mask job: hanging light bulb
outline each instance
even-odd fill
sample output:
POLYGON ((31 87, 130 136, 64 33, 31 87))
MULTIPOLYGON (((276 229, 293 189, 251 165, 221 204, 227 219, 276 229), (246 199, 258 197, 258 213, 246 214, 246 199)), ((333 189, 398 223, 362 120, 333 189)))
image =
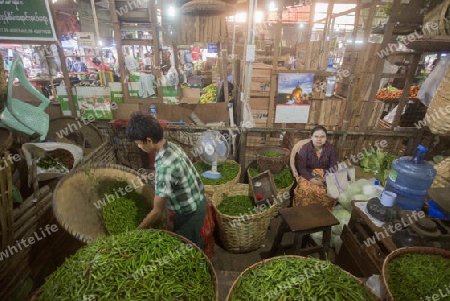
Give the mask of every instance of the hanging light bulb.
POLYGON ((168 16, 170 17, 174 17, 176 15, 176 11, 174 6, 172 5, 170 5, 168 9, 168 16))

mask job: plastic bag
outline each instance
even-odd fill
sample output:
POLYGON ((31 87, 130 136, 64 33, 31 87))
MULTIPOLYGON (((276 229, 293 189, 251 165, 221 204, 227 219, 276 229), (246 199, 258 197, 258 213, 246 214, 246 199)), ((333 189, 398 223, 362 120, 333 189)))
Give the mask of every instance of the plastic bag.
POLYGON ((445 74, 446 69, 450 67, 450 57, 446 57, 440 61, 434 68, 421 87, 418 93, 417 98, 419 98, 424 105, 428 107, 436 92, 445 74))
POLYGON ((202 237, 204 245, 204 252, 207 256, 208 258, 212 258, 213 254, 214 254, 215 242, 214 234, 215 224, 215 219, 214 208, 212 203, 208 196, 207 198, 207 203, 206 214, 203 226, 201 232, 202 237))

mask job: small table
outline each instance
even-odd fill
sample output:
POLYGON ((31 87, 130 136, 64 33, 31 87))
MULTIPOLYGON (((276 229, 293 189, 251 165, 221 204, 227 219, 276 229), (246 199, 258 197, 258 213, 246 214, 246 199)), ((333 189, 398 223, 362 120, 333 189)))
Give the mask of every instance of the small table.
POLYGON ((305 206, 300 206, 280 209, 279 213, 282 219, 280 224, 271 249, 269 252, 269 257, 273 256, 278 252, 284 233, 289 232, 294 232, 294 238, 295 254, 303 256, 318 252, 321 259, 325 260, 330 245, 331 235, 331 227, 339 224, 339 221, 329 212, 327 208, 319 204, 312 204, 305 206), (303 240, 304 236, 317 232, 323 232, 322 244, 315 246, 306 248, 306 241, 303 240))

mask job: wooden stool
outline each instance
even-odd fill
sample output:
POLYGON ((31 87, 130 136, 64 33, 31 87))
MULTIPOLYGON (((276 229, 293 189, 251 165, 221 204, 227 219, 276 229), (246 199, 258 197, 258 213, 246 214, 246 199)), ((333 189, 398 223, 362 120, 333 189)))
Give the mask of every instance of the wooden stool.
POLYGON ((284 233, 289 232, 294 232, 294 238, 295 254, 304 256, 318 252, 321 259, 325 260, 328 249, 329 249, 331 237, 331 227, 340 223, 330 212, 327 208, 319 204, 311 204, 306 206, 300 206, 280 209, 279 213, 282 219, 280 224, 271 249, 269 252, 269 257, 273 256, 278 252, 284 233), (322 244, 320 245, 306 248, 306 244, 303 238, 312 233, 320 232, 321 230, 323 233, 322 244))

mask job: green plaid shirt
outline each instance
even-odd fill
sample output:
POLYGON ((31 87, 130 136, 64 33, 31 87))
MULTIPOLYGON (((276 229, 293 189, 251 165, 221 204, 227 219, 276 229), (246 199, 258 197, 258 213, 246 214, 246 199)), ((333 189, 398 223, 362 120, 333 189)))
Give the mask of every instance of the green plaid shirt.
POLYGON ((194 166, 183 150, 170 142, 166 142, 158 152, 155 158, 155 168, 156 172, 155 181, 155 194, 159 196, 168 198, 167 206, 169 210, 181 214, 187 214, 196 211, 198 206, 202 201, 206 201, 204 194, 204 187, 199 175, 194 166))

